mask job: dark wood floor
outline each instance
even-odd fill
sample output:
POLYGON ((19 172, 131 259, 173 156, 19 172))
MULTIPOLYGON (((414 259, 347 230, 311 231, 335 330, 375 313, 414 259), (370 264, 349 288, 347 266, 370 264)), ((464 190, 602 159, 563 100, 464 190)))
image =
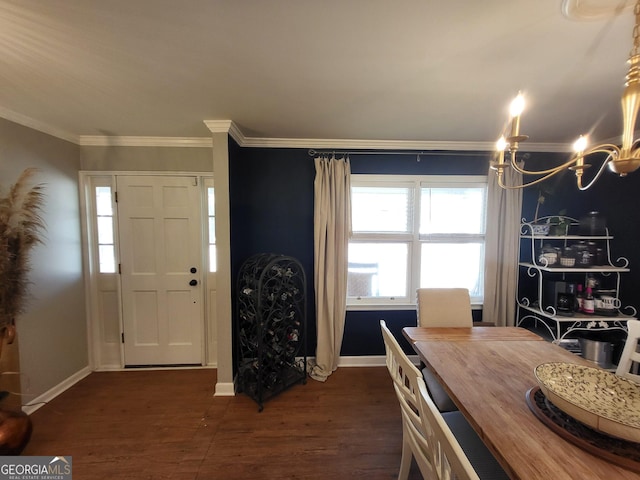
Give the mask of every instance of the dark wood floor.
MULTIPOLYGON (((402 433, 399 408, 386 367, 362 368, 339 368, 324 384, 309 379, 305 385, 297 385, 267 402, 260 413, 255 402, 242 394, 232 397, 212 397, 216 370, 184 370, 105 372, 92 374, 32 414, 34 429, 32 439, 22 455, 47 455, 72 456, 74 480, 113 479, 231 480, 236 479, 395 479, 399 469, 402 433)), ((414 463, 410 479, 421 478, 414 463)))

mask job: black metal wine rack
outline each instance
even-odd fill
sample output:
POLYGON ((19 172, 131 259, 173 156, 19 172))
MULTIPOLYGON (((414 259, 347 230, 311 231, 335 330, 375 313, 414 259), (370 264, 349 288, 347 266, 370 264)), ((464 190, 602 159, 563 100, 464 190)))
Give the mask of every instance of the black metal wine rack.
POLYGON ((238 358, 237 383, 238 391, 246 394, 257 402, 261 412, 265 401, 299 382, 306 383, 307 366, 306 345, 306 276, 300 263, 292 257, 270 253, 255 255, 246 260, 240 268, 237 285, 237 319, 238 358))

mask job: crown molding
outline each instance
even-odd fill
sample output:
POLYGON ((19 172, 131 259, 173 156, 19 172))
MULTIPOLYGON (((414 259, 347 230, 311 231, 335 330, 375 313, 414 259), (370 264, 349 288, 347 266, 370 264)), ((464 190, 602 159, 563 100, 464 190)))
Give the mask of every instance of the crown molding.
MULTIPOLYGON (((228 133, 240 147, 257 148, 286 148, 340 150, 404 150, 427 151, 475 151, 490 152, 495 149, 495 143, 491 142, 417 141, 391 140, 328 139, 247 137, 232 120, 204 120, 205 124, 212 133, 228 133)), ((122 146, 145 147, 179 147, 212 148, 212 137, 167 137, 145 136, 112 136, 74 135, 0 106, 0 117, 24 126, 81 146, 122 146)), ((521 143, 519 150, 525 152, 572 152, 572 146, 568 144, 552 143, 521 143)))
POLYGON ((55 137, 78 145, 78 136, 75 135, 32 118, 3 107, 0 107, 0 117, 12 122, 32 129, 55 137))
MULTIPOLYGON (((243 143, 238 144, 242 147, 326 149, 333 150, 339 149, 344 150, 383 150, 448 151, 477 151, 490 152, 495 150, 495 142, 434 141, 377 140, 337 139, 310 139, 245 137, 243 143)), ((526 146, 521 142, 519 150, 527 152, 546 152, 571 151, 571 146, 566 144, 548 143, 530 143, 526 146)))
MULTIPOLYGON (((495 150, 495 142, 431 141, 377 140, 342 139, 285 138, 253 137, 246 137, 239 127, 231 120, 204 120, 205 124, 212 133, 228 133, 240 147, 257 148, 286 148, 342 150, 407 150, 430 151, 440 150, 445 151, 477 151, 490 152, 495 150)), ((571 151, 572 146, 568 144, 552 143, 532 143, 526 144, 520 143, 520 151, 531 152, 558 152, 571 151)))
POLYGON ((320 139, 308 138, 304 139, 292 138, 268 138, 250 137, 245 139, 243 147, 289 148, 337 149, 384 150, 462 150, 466 151, 483 150, 490 150, 494 149, 494 143, 482 142, 445 142, 423 141, 388 140, 331 139, 320 139))
POLYGON ((182 147, 211 148, 213 140, 209 137, 162 137, 140 136, 80 136, 78 144, 82 146, 122 146, 145 147, 182 147))
POLYGON ((205 125, 207 126, 212 133, 228 133, 236 142, 240 146, 244 146, 247 139, 239 127, 231 120, 204 120, 205 125))
MULTIPOLYGON (((212 133, 228 133, 240 147, 253 148, 281 148, 304 149, 345 150, 399 150, 422 151, 475 151, 490 152, 495 149, 495 142, 446 142, 424 141, 383 140, 333 139, 310 139, 246 137, 233 122, 225 121, 215 121, 211 123, 206 122, 212 133)), ((181 147, 212 148, 212 141, 211 137, 156 137, 80 136, 78 141, 74 142, 82 146, 109 146, 158 147, 181 147)), ((571 151, 572 147, 568 144, 548 143, 520 143, 519 152, 558 152, 571 151)))
POLYGON ((235 124, 232 120, 204 120, 205 125, 207 126, 212 133, 229 133, 232 128, 235 124))

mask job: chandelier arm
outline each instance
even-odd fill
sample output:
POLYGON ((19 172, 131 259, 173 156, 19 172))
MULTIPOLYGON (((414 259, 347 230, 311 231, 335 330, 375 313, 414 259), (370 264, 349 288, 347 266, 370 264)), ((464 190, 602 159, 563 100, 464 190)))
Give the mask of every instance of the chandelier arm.
MULTIPOLYGON (((522 185, 509 186, 504 184, 502 176, 498 174, 498 184, 501 188, 509 190, 514 190, 521 189, 538 184, 539 183, 548 179, 557 174, 563 170, 556 170, 549 173, 537 179, 527 183, 523 183, 522 185)), ((541 172, 533 172, 533 174, 538 174, 541 172)))
POLYGON ((571 159, 563 164, 557 166, 550 169, 537 171, 529 171, 517 166, 517 164, 512 158, 510 162, 510 166, 515 170, 522 174, 527 175, 546 175, 550 176, 554 174, 571 166, 577 162, 578 157, 572 157, 571 159))
POLYGON ((602 163, 598 171, 587 185, 585 186, 582 185, 582 175, 577 175, 577 185, 580 191, 584 191, 590 188, 598 179, 604 171, 606 167, 613 158, 617 148, 613 151, 600 150, 598 146, 595 150, 589 153, 604 152, 609 154, 602 163))
POLYGON ((619 155, 621 150, 617 145, 611 144, 602 144, 591 148, 586 151, 583 155, 585 157, 595 153, 604 153, 608 154, 607 161, 612 159, 611 157, 619 155))

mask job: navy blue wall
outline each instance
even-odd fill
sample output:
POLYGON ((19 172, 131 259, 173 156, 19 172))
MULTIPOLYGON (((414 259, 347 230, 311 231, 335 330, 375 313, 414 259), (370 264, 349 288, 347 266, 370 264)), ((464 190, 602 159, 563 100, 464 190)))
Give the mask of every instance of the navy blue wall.
MULTIPOLYGON (((235 283, 239 269, 245 260, 256 253, 273 253, 286 255, 298 259, 305 270, 307 281, 307 353, 314 356, 316 339, 313 282, 313 190, 314 172, 313 163, 304 151, 289 149, 271 149, 241 148, 230 139, 229 154, 231 252, 232 279, 235 283)), ((236 299, 236 287, 232 284, 232 298, 236 299)), ((236 304, 233 308, 234 328, 236 323, 236 304)))
MULTIPOLYGON (((232 272, 234 280, 242 263, 252 254, 266 252, 279 253, 297 258, 306 270, 308 289, 308 354, 315 355, 316 336, 313 285, 313 184, 315 175, 313 159, 306 149, 241 148, 230 139, 230 183, 232 272)), ((577 191, 572 172, 542 184, 549 192, 539 215, 554 215, 564 208, 569 215, 578 217, 591 210, 599 210, 607 219, 609 226, 616 238, 612 245, 613 254, 629 257, 632 272, 622 278, 621 296, 624 302, 633 304, 640 287, 640 248, 636 247, 640 236, 638 229, 640 214, 636 205, 640 183, 640 173, 621 179, 607 171, 592 189, 585 192, 577 191)), ((354 155, 350 157, 352 174, 454 174, 483 175, 487 173, 489 158, 487 153, 451 152, 433 152, 422 156, 382 154, 354 155)), ((386 311, 347 311, 344 340, 341 354, 345 356, 382 355, 384 351, 378 321, 384 318, 391 329, 398 337, 403 326, 416 324, 416 311, 386 311)), ((559 163, 565 159, 566 155, 531 153, 526 167, 538 168, 559 163)), ((523 217, 532 220, 539 191, 536 186, 524 191, 523 217)), ((475 312, 475 320, 481 320, 480 312, 475 312)))

